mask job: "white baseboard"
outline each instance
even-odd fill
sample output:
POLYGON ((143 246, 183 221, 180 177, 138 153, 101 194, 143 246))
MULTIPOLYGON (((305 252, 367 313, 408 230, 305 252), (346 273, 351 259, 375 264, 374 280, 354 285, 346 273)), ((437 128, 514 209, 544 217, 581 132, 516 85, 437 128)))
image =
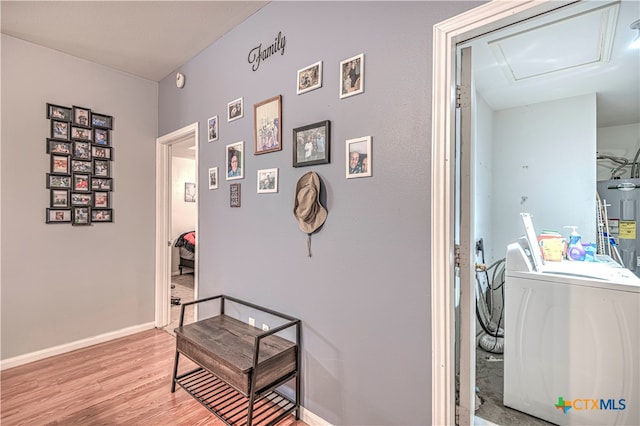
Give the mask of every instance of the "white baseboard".
POLYGON ((330 423, 301 406, 301 413, 300 417, 303 422, 310 426, 332 426, 330 423))
POLYGON ((43 359, 53 356, 69 352, 122 337, 155 328, 155 322, 151 322, 126 328, 65 344, 10 358, 4 360, 0 360, 0 371, 43 359))

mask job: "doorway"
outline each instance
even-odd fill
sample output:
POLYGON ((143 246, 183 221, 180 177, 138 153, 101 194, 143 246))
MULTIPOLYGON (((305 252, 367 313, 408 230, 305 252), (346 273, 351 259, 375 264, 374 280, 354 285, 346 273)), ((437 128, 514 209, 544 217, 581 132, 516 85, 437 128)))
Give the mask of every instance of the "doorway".
MULTIPOLYGON (((179 250, 175 247, 176 239, 187 229, 178 228, 175 224, 173 202, 187 203, 194 216, 193 223, 196 237, 198 233, 198 193, 199 189, 197 173, 198 167, 198 122, 190 125, 158 138, 156 144, 156 324, 156 328, 164 328, 171 324, 171 308, 178 305, 172 304, 172 278, 179 262, 176 256, 179 250), (194 167, 195 171, 187 178, 181 176, 179 180, 173 171, 175 163, 181 164, 190 161, 195 163, 194 167), (185 182, 192 177, 194 182, 185 182), (195 198, 192 191, 195 184, 195 198)), ((193 299, 197 298, 198 290, 198 246, 196 242, 194 251, 193 284, 193 299)), ((197 308, 194 308, 193 317, 197 319, 197 308)), ((186 268, 182 268, 182 273, 191 272, 186 268)))
POLYGON ((456 197, 460 189, 466 186, 477 191, 473 173, 469 171, 462 174, 461 180, 456 180, 456 168, 460 159, 456 146, 458 133, 456 129, 458 110, 454 107, 457 95, 464 98, 466 88, 456 93, 456 68, 460 59, 457 55, 457 47, 475 38, 568 5, 580 7, 587 2, 492 2, 434 26, 434 60, 431 201, 432 208, 431 225, 432 235, 431 256, 432 310, 433 372, 432 389, 433 424, 473 424, 475 419, 474 411, 475 401, 475 329, 476 325, 474 292, 477 235, 473 232, 474 224, 470 211, 474 207, 461 205, 461 216, 468 214, 471 224, 460 230, 460 243, 456 245, 456 197), (460 358, 460 393, 459 410, 456 409, 455 365, 460 358), (459 357, 456 353, 455 334, 458 326, 464 339, 461 343, 459 357), (459 305, 456 300, 455 283, 459 276, 461 290, 459 305), (459 320, 455 315, 457 305, 462 307, 459 320), (466 235, 467 242, 463 244, 462 234, 466 235))

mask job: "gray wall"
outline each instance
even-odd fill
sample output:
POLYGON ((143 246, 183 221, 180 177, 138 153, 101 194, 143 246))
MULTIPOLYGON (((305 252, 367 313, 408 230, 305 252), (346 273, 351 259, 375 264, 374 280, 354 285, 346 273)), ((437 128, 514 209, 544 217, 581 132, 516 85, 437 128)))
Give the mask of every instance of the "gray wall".
POLYGON ((221 180, 218 191, 199 184, 199 283, 202 296, 226 293, 300 317, 303 322, 303 406, 334 424, 428 424, 430 420, 431 364, 429 252, 432 25, 480 3, 444 2, 276 2, 269 4, 181 68, 186 77, 185 89, 176 89, 173 74, 159 83, 159 134, 165 134, 194 122, 200 122, 199 181, 207 183, 207 169, 216 165, 224 176, 226 144, 245 141, 245 177, 242 181, 242 208, 229 208, 229 181, 221 180), (328 218, 322 230, 312 237, 312 258, 306 256, 306 236, 298 228, 292 212, 296 180, 308 170, 315 170, 324 182, 328 218), (292 128, 327 119, 332 123, 330 164, 301 168, 292 168, 292 128), (253 104, 279 94, 283 97, 283 151, 253 156, 253 104), (373 177, 345 180, 345 139, 369 135, 373 138, 373 177), (340 101, 338 94, 338 62, 361 52, 365 55, 365 93, 340 101), (269 44, 280 31, 286 38, 285 54, 269 57, 255 73, 247 62, 247 53, 260 43, 269 44), (324 72, 323 88, 296 96, 296 71, 322 59, 324 72), (256 194, 256 170, 275 167, 280 169, 280 188, 278 194, 256 194), (226 122, 226 103, 244 96, 245 117, 231 123, 226 122), (214 115, 220 116, 220 140, 209 144, 206 139, 206 119, 214 115))
POLYGON ((2 34, 2 155, 1 160, 2 232, 1 356, 3 360, 154 321, 155 161, 155 141, 157 129, 157 83, 134 77, 2 34), (46 117, 46 102, 67 106, 78 105, 114 116, 115 129, 112 134, 115 161, 111 164, 116 187, 112 197, 115 223, 73 227, 69 224, 45 224, 45 208, 49 206, 49 190, 45 188, 45 175, 51 166, 45 140, 49 134, 49 121, 46 117))

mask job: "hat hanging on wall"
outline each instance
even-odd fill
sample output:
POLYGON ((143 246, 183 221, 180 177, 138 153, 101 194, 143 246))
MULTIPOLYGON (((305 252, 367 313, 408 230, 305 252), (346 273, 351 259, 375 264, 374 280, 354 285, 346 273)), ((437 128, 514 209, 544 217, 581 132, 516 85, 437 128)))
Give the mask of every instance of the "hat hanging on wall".
POLYGON ((296 185, 295 203, 293 212, 300 229, 308 235, 307 243, 308 257, 311 257, 311 234, 318 230, 324 223, 327 217, 327 210, 321 205, 320 198, 320 180, 318 176, 315 172, 308 172, 301 176, 296 185))

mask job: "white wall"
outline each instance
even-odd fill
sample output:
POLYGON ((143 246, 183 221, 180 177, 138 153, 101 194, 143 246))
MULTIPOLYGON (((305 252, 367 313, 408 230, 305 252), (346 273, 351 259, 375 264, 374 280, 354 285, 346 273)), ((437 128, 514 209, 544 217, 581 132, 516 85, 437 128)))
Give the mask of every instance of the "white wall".
POLYGON ((3 360, 96 336, 154 322, 155 166, 155 139, 157 135, 157 84, 2 34, 2 90, 1 94, 2 130, 1 187, 2 197, 2 241, 1 356, 3 360), (50 160, 44 146, 49 133, 49 121, 46 117, 46 102, 67 106, 78 105, 114 116, 112 139, 114 158, 112 167, 115 189, 113 193, 114 223, 104 223, 91 226, 72 226, 68 224, 45 224, 45 210, 49 203, 50 192, 45 186, 45 175, 50 169, 50 160))
POLYGON ((494 207, 493 187, 492 182, 493 156, 493 111, 480 95, 476 93, 476 98, 474 103, 475 109, 473 120, 474 154, 475 158, 474 165, 474 207, 475 241, 483 239, 485 250, 485 262, 489 264, 505 256, 502 247, 496 254, 494 250, 493 225, 492 218, 494 207))
POLYGON ((506 246, 524 234, 519 215, 520 212, 531 212, 537 234, 544 230, 556 230, 567 236, 570 231, 563 226, 576 225, 585 242, 595 242, 595 205, 596 183, 595 159, 596 149, 596 95, 592 94, 497 111, 494 115, 493 183, 494 193, 494 206, 493 223, 502 225, 493 227, 496 252, 502 247, 506 255, 506 246))
MULTIPOLYGON (((185 182, 196 183, 196 163, 194 159, 190 159, 178 157, 172 157, 172 214, 171 219, 172 239, 175 241, 183 232, 195 230, 196 223, 197 203, 193 202, 186 202, 184 196, 185 186, 185 182)), ((178 248, 172 247, 172 273, 178 273, 179 255, 178 248)))
MULTIPOLYGON (((615 126, 597 129, 597 146, 598 154, 625 158, 632 162, 640 146, 640 123, 636 123, 622 126, 615 126)), ((612 171, 620 165, 609 160, 598 160, 597 165, 597 180, 610 180, 612 171)), ((617 175, 623 178, 630 178, 630 167, 626 167, 623 174, 617 175)))

